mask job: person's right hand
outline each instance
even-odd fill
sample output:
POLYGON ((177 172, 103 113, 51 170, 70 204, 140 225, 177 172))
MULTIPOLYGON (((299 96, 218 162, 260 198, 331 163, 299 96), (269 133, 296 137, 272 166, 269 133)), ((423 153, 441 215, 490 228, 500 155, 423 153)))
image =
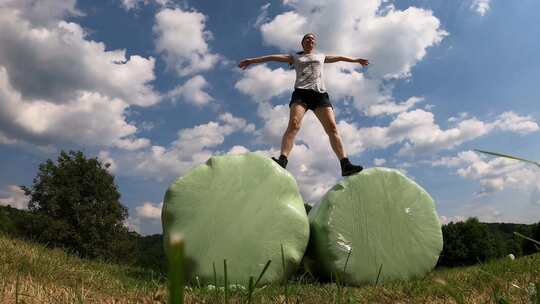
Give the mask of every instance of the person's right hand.
POLYGON ((245 59, 241 61, 240 62, 238 66, 240 68, 244 70, 251 64, 252 64, 251 60, 249 59, 245 59))

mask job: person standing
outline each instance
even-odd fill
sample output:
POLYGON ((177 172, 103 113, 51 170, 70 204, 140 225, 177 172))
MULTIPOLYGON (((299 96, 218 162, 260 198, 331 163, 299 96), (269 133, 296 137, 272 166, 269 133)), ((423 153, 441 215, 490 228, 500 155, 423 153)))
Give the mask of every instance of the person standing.
POLYGON ((297 53, 270 55, 241 60, 238 66, 242 69, 246 69, 249 65, 271 61, 284 62, 293 66, 296 71, 296 79, 291 99, 289 104, 290 112, 289 121, 281 142, 281 152, 279 158, 272 157, 281 167, 286 168, 288 161, 288 157, 293 147, 295 137, 300 129, 303 117, 308 110, 312 110, 322 125, 329 138, 330 144, 340 163, 342 176, 347 176, 355 174, 363 170, 362 166, 352 164, 348 158, 335 122, 335 114, 323 81, 323 69, 324 63, 332 63, 341 61, 358 63, 365 67, 369 64, 369 60, 344 56, 330 56, 315 51, 316 39, 314 33, 307 33, 301 40, 303 51, 297 53))

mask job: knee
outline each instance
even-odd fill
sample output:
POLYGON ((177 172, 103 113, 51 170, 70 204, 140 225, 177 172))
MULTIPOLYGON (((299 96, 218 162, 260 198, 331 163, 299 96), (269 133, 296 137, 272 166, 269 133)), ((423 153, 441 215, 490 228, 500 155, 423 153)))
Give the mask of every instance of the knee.
POLYGON ((298 120, 290 120, 287 128, 287 132, 295 134, 299 131, 301 126, 301 122, 298 120))

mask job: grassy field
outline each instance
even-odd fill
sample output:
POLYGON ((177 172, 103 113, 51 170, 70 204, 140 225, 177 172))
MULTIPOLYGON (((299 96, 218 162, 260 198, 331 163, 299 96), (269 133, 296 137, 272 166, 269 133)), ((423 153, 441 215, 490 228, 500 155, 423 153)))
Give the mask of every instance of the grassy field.
MULTIPOLYGON (((335 284, 319 284, 308 278, 291 281, 284 285, 258 287, 250 303, 510 303, 529 303, 540 304, 540 253, 514 260, 504 259, 490 262, 478 266, 435 270, 423 278, 408 281, 356 288, 339 286, 335 284)), ((51 250, 35 244, 0 236, 0 303, 165 303, 167 299, 166 281, 151 271, 105 263, 84 260, 71 256, 60 250, 51 250)), ((224 303, 224 291, 205 288, 187 288, 185 303, 224 303)), ((248 303, 248 297, 244 290, 232 290, 227 303, 248 303)))

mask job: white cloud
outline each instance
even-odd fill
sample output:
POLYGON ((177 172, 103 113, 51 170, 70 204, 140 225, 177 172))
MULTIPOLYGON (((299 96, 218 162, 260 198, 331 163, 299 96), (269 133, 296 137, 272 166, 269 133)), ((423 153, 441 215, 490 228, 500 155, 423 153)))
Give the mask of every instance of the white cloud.
POLYGON ((386 115, 399 113, 404 112, 414 107, 418 103, 423 101, 424 99, 420 97, 411 97, 405 101, 400 103, 391 102, 387 101, 386 102, 376 103, 370 106, 367 110, 367 114, 370 116, 386 115))
POLYGON ((175 87, 174 89, 167 93, 168 97, 174 100, 178 100, 179 99, 191 104, 198 106, 203 106, 214 100, 214 98, 204 91, 205 88, 209 86, 209 85, 205 78, 201 75, 197 75, 186 81, 183 85, 175 87))
POLYGON ((433 113, 420 109, 410 111, 401 113, 387 126, 379 126, 360 128, 353 124, 342 121, 338 121, 338 126, 343 138, 353 155, 367 149, 383 149, 388 147, 393 144, 404 143, 398 153, 400 155, 413 155, 449 149, 459 145, 464 142, 480 137, 490 132, 493 128, 490 124, 482 122, 475 118, 462 121, 455 127, 443 130, 435 122, 433 113))
POLYGON ((519 161, 499 157, 489 158, 483 156, 473 151, 464 151, 459 153, 454 157, 444 157, 432 163, 432 166, 443 166, 451 168, 457 168, 456 174, 464 178, 477 181, 482 185, 482 189, 478 194, 488 194, 507 189, 524 190, 528 192, 532 192, 540 190, 540 171, 536 168, 519 161))
POLYGON ((139 206, 135 208, 137 217, 142 219, 155 220, 160 220, 161 216, 161 212, 163 207, 163 202, 158 203, 160 204, 155 204, 151 202, 144 202, 142 206, 139 206))
POLYGON ((226 153, 228 154, 235 155, 239 155, 244 154, 249 152, 251 151, 247 148, 243 146, 239 145, 235 145, 226 153))
POLYGON ((409 75, 411 67, 424 57, 428 47, 438 44, 448 33, 440 29, 440 23, 431 11, 412 7, 402 11, 390 6, 381 7, 381 1, 375 0, 364 1, 344 0, 331 2, 323 2, 316 0, 286 2, 293 9, 277 16, 271 21, 262 25, 260 29, 265 42, 287 51, 301 48, 300 43, 301 37, 308 32, 316 33, 318 40, 318 48, 325 53, 338 53, 348 55, 360 56, 371 59, 374 65, 370 68, 372 74, 387 77, 405 77, 409 75))
MULTIPOLYGON (((255 125, 247 123, 244 119, 236 117, 229 113, 223 113, 218 115, 219 121, 212 121, 189 128, 179 130, 177 138, 168 147, 155 145, 147 149, 132 153, 124 153, 113 157, 120 170, 125 174, 140 176, 160 181, 177 177, 185 172, 194 166, 202 163, 212 156, 218 154, 225 154, 217 148, 225 142, 226 137, 235 132, 240 132, 253 133, 255 125)), ((237 152, 243 148, 238 147, 232 152, 237 152)))
MULTIPOLYGON (((485 135, 496 129, 500 129, 501 122, 484 122, 473 117, 468 119, 466 115, 458 115, 463 119, 456 123, 454 127, 443 129, 436 123, 433 113, 419 109, 399 113, 387 126, 360 127, 356 124, 342 120, 338 121, 338 129, 348 154, 353 157, 368 149, 383 149, 395 144, 403 144, 399 152, 401 154, 414 155, 453 148, 463 143, 485 135)), ((301 129, 295 140, 295 144, 289 158, 288 170, 297 178, 304 198, 311 202, 317 201, 339 178, 339 165, 331 148, 326 135, 320 123, 311 112, 307 112, 303 120, 301 129)), ((257 143, 265 144, 271 147, 266 153, 273 156, 279 155, 281 140, 289 119, 289 109, 287 105, 273 105, 264 102, 259 104, 258 115, 264 122, 262 128, 256 131, 257 143)), ((376 165, 383 165, 386 161, 382 158, 374 161, 376 165)), ((407 163, 401 162, 400 170, 406 173, 407 163)))
POLYGON ((260 14, 257 16, 256 21, 255 21, 253 26, 256 28, 258 28, 262 25, 261 24, 265 23, 269 21, 268 14, 268 10, 271 4, 272 3, 266 3, 266 4, 260 7, 260 14))
POLYGON ((0 4, 0 9, 10 9, 15 10, 25 19, 37 26, 48 26, 55 23, 59 20, 69 16, 80 16, 84 14, 76 8, 76 0, 63 0, 65 1, 49 0, 36 1, 34 0, 3 0, 0 4))
POLYGON ((473 10, 481 16, 483 16, 488 12, 490 8, 490 4, 491 0, 472 0, 472 2, 470 6, 470 9, 473 10))
POLYGON ((107 151, 100 151, 98 155, 98 158, 101 162, 105 164, 109 164, 108 171, 111 173, 115 173, 117 169, 117 165, 113 158, 111 157, 109 152, 107 151))
POLYGON ((212 38, 210 31, 205 30, 206 15, 195 11, 185 11, 179 8, 174 9, 164 9, 156 14, 156 23, 153 28, 157 36, 155 43, 157 51, 163 54, 169 68, 176 70, 179 75, 184 76, 211 69, 220 59, 219 55, 211 53, 208 46, 207 41, 212 38))
POLYGON ((248 69, 242 74, 242 78, 236 82, 235 87, 237 89, 241 92, 249 96, 256 102, 264 102, 269 100, 273 97, 281 95, 287 92, 291 92, 294 84, 295 76, 295 72, 292 70, 284 70, 283 68, 271 69, 264 64, 258 65, 248 69))
POLYGON ((135 104, 141 106, 149 106, 159 102, 159 96, 149 83, 155 79, 153 71, 155 60, 151 57, 147 59, 136 55, 126 58, 124 50, 113 50, 107 51, 104 43, 86 40, 86 32, 77 24, 60 21, 47 27, 34 27, 26 20, 20 18, 17 10, 0 9, 0 25, 3 29, 0 33, 0 65, 5 68, 13 87, 27 99, 44 99, 56 103, 64 103, 73 99, 82 91, 95 92, 115 98, 119 98, 130 104, 135 104))
POLYGON ((154 3, 159 6, 163 7, 170 3, 172 1, 166 0, 120 0, 120 2, 122 6, 125 10, 133 10, 138 9, 141 4, 148 5, 152 3, 154 3))
POLYGON ((451 222, 457 223, 458 222, 462 222, 466 221, 466 218, 463 216, 449 216, 449 217, 440 215, 442 216, 439 216, 439 220, 442 226, 450 223, 451 222))
MULTIPOLYGON (((412 97, 405 101, 396 101, 392 96, 392 87, 385 81, 389 78, 409 78, 413 66, 425 57, 427 48, 439 44, 448 33, 441 29, 439 20, 428 10, 411 7, 403 11, 377 0, 362 1, 342 0, 330 3, 313 0, 305 1, 284 1, 284 4, 293 9, 276 16, 261 25, 260 29, 264 42, 288 52, 300 49, 300 39, 306 32, 315 32, 318 40, 318 49, 325 53, 333 55, 346 55, 370 59, 369 78, 360 72, 360 65, 349 63, 337 63, 325 66, 325 80, 332 100, 351 99, 358 110, 369 116, 386 115, 407 111, 420 101, 420 97, 412 97)), ((246 76, 236 84, 236 88, 258 100, 266 101, 270 98, 288 91, 294 81, 294 73, 289 74, 290 81, 280 74, 284 71, 260 68, 256 71, 254 67, 251 74, 246 76), (276 76, 276 78, 263 77, 258 75, 276 76), (273 80, 266 86, 267 79, 273 80)))
MULTIPOLYGON (((358 110, 369 116, 384 115, 389 115, 405 111, 411 108, 416 104, 424 100, 420 97, 412 97, 405 101, 400 103, 396 102, 390 95, 389 91, 381 88, 381 81, 367 78, 362 74, 347 66, 347 64, 334 64, 326 67, 325 73, 327 86, 330 92, 330 97, 332 101, 352 97, 358 110)), ((235 87, 241 92, 251 97, 257 103, 266 102, 275 97, 281 96, 291 92, 294 84, 295 76, 294 70, 286 70, 282 68, 270 69, 264 64, 249 68, 243 73, 241 79, 236 82, 235 87)), ((284 99, 287 103, 289 96, 284 96, 284 99)))
POLYGON ((521 116, 511 111, 505 112, 498 116, 496 121, 493 123, 496 127, 502 130, 514 132, 520 134, 526 134, 538 131, 540 129, 538 125, 531 116, 521 116))
POLYGON ((20 93, 11 88, 6 70, 0 66, 0 108, 2 112, 0 118, 10 126, 6 129, 11 133, 9 137, 21 138, 27 141, 37 143, 74 143, 101 146, 114 146, 130 150, 139 148, 149 145, 149 140, 141 138, 133 138, 137 128, 125 121, 124 113, 128 105, 119 99, 111 99, 98 93, 83 92, 74 100, 63 104, 59 104, 43 100, 23 100, 20 93))
POLYGON ((160 228, 161 224, 160 220, 161 218, 161 211, 163 207, 163 202, 155 203, 147 201, 136 207, 134 214, 130 212, 130 215, 124 224, 129 230, 134 231, 143 235, 148 234, 148 232, 154 233, 161 232, 160 228))
POLYGON ((10 185, 7 187, 7 191, 0 191, 0 194, 2 194, 2 197, 0 197, 0 205, 5 206, 10 206, 14 208, 21 209, 28 209, 29 198, 25 195, 23 190, 18 186, 14 185, 10 185))
POLYGON ((387 161, 383 158, 379 159, 381 158, 375 158, 373 161, 374 165, 377 166, 381 166, 385 164, 386 162, 387 161))
POLYGON ((149 106, 159 102, 160 97, 149 83, 154 80, 154 59, 135 55, 126 59, 125 50, 107 50, 103 43, 87 40, 85 31, 76 23, 66 22, 59 19, 68 15, 81 14, 75 8, 75 1, 26 1, 9 1, 0 6, 0 97, 0 135, 3 143, 28 142, 39 145, 62 143, 86 144, 102 146, 113 146, 128 149, 136 149, 149 145, 148 139, 134 137, 138 128, 126 121, 126 112, 130 105, 149 106))

